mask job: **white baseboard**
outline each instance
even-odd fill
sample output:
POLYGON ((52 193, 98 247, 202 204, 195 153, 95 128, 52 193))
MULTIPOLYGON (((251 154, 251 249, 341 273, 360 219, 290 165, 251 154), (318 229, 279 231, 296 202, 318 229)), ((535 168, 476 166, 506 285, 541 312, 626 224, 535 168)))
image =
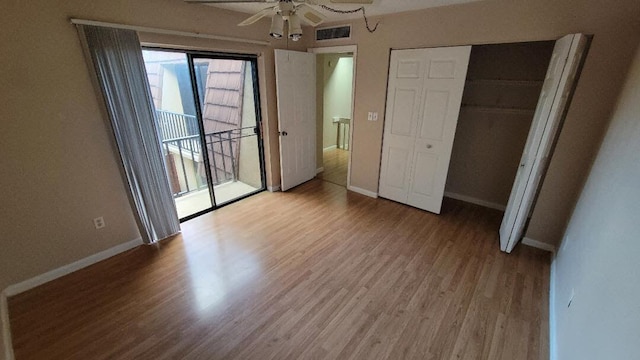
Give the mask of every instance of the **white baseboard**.
POLYGON ((63 266, 19 283, 7 287, 4 292, 7 297, 10 297, 34 288, 38 286, 56 279, 96 263, 136 247, 143 244, 141 237, 133 240, 116 246, 63 266))
POLYGON ((275 185, 277 186, 267 186, 267 190, 271 192, 275 192, 280 191, 281 188, 280 185, 275 185))
POLYGON ((526 237, 525 236, 522 240, 522 244, 554 253, 555 253, 556 249, 553 245, 539 241, 526 237))
POLYGON ((324 167, 320 167, 316 169, 316 174, 318 174, 324 171, 324 167))
POLYGON ((2 340, 2 347, 4 350, 4 356, 5 360, 14 360, 14 355, 12 345, 10 325, 8 310, 8 306, 6 293, 3 291, 0 295, 0 321, 2 340))
POLYGON ((329 150, 336 149, 337 147, 337 145, 333 145, 328 147, 323 148, 323 151, 327 151, 329 150))
POLYGON ((550 353, 549 360, 557 360, 556 328, 556 319, 555 302, 556 296, 555 292, 556 276, 556 260, 554 254, 551 264, 550 274, 549 305, 549 347, 550 353))
POLYGON ((503 211, 507 208, 504 205, 487 201, 480 199, 464 195, 450 192, 445 192, 443 196, 470 203, 497 210, 503 211))
POLYGON ((366 196, 374 198, 378 198, 378 193, 374 192, 368 190, 353 186, 350 185, 346 188, 349 190, 366 196))
POLYGON ((10 327, 7 298, 29 290, 41 285, 96 263, 136 247, 143 244, 142 239, 138 238, 116 246, 74 262, 55 269, 13 285, 9 286, 0 293, 0 316, 3 346, 5 352, 4 356, 6 360, 13 360, 14 358, 10 327))

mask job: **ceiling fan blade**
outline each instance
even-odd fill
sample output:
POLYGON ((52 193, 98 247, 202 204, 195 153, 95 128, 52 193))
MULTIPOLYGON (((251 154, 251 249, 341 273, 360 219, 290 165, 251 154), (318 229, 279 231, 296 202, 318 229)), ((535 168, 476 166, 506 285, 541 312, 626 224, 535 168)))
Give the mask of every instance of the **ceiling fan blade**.
POLYGON ((190 3, 201 3, 205 4, 210 3, 214 4, 217 3, 223 4, 224 3, 256 3, 273 2, 273 0, 184 0, 185 2, 190 3))
POLYGON ((328 0, 329 3, 334 4, 359 4, 364 5, 369 4, 373 4, 374 0, 328 0))
POLYGON ((326 16, 320 12, 309 6, 305 4, 301 4, 296 7, 296 13, 298 17, 308 24, 314 27, 321 24, 326 20, 326 16))
POLYGON ((245 26, 250 25, 255 23, 264 17, 265 17, 274 13, 276 11, 272 8, 266 8, 246 19, 238 24, 238 26, 245 26))

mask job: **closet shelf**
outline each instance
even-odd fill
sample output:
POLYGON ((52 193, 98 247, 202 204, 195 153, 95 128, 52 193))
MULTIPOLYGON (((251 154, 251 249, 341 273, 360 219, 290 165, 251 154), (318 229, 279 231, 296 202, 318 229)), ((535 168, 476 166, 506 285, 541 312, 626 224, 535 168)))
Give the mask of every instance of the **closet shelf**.
POLYGON ((484 106, 461 104, 464 109, 480 112, 491 113, 499 113, 519 115, 532 115, 535 113, 535 109, 514 108, 510 108, 493 106, 484 106))
POLYGON ((541 86, 544 82, 541 80, 519 80, 497 79, 468 79, 465 81, 469 84, 484 85, 482 84, 491 85, 495 85, 516 86, 541 86))

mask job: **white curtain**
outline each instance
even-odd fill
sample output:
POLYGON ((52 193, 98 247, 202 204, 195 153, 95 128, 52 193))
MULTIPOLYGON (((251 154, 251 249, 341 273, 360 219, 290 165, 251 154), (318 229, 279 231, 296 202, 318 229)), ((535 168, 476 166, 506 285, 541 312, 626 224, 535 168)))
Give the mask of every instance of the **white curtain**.
POLYGON ((104 99, 121 159, 142 238, 145 243, 152 243, 180 232, 180 227, 176 209, 166 174, 156 122, 156 116, 147 78, 139 40, 136 31, 82 25, 77 25, 81 39, 90 58, 104 99))

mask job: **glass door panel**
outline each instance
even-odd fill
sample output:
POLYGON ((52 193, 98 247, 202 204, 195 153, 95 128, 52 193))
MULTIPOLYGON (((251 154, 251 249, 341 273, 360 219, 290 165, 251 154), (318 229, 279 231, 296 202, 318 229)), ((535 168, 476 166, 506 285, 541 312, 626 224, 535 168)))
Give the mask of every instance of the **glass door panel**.
POLYGON ((215 58, 193 55, 192 61, 204 132, 205 146, 209 162, 208 170, 212 182, 215 201, 217 205, 222 205, 257 192, 264 189, 262 154, 257 103, 255 61, 238 59, 215 58))
POLYGON ((201 128, 198 120, 187 54, 183 52, 145 49, 143 53, 149 83, 157 115, 158 126, 162 149, 166 165, 167 176, 171 187, 180 220, 192 217, 213 207, 211 191, 207 178, 205 162, 205 156, 203 152, 201 128))

